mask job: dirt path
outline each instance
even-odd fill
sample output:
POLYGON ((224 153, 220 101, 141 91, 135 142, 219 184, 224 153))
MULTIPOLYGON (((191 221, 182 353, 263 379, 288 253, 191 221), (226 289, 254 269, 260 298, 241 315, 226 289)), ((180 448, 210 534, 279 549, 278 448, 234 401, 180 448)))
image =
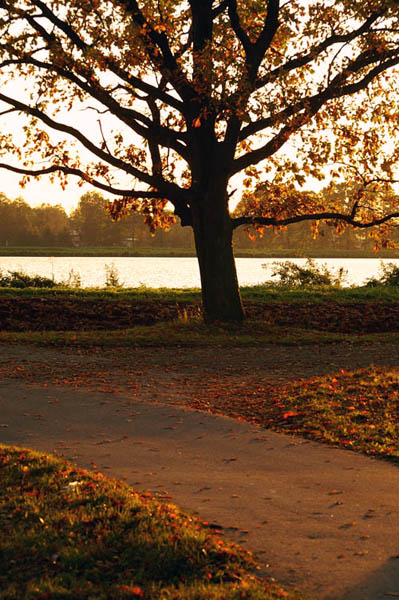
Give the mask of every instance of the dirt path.
POLYGON ((339 344, 291 346, 266 345, 261 347, 199 348, 176 347, 117 349, 112 351, 99 349, 87 350, 67 350, 0 344, 0 378, 13 378, 44 383, 67 384, 90 389, 134 393, 140 392, 140 397, 158 399, 164 402, 183 402, 188 390, 204 394, 217 384, 230 391, 246 389, 254 391, 260 386, 278 383, 289 380, 305 379, 339 371, 375 365, 399 366, 399 345, 386 343, 376 344, 339 344))
POLYGON ((264 573, 307 592, 313 600, 384 600, 391 595, 399 595, 399 535, 398 522, 399 468, 349 452, 262 430, 252 425, 187 409, 195 397, 201 397, 204 403, 209 394, 221 394, 223 398, 249 391, 260 394, 288 379, 299 379, 371 364, 399 365, 399 349, 393 345, 358 346, 338 344, 329 346, 241 348, 158 348, 113 351, 69 352, 31 347, 0 345, 0 441, 59 453, 90 469, 96 466, 105 473, 127 479, 128 483, 167 498, 221 527, 225 535, 256 552, 264 573))

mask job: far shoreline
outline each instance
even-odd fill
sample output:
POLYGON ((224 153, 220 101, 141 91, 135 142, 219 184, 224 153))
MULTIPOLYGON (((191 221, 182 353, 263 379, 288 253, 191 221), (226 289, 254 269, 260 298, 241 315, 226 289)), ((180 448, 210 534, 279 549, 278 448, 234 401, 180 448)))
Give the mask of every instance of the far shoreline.
MULTIPOLYGON (((111 257, 146 257, 159 258, 163 257, 178 258, 196 258, 195 249, 189 248, 157 247, 141 247, 137 248, 119 247, 54 247, 2 246, 0 250, 0 257, 111 257)), ((335 258, 361 259, 370 258, 380 259, 399 258, 399 250, 385 250, 375 253, 371 250, 355 249, 344 250, 338 249, 313 250, 293 249, 272 249, 268 250, 261 248, 237 248, 234 252, 236 258, 274 258, 279 259, 306 258, 324 259, 335 258)))

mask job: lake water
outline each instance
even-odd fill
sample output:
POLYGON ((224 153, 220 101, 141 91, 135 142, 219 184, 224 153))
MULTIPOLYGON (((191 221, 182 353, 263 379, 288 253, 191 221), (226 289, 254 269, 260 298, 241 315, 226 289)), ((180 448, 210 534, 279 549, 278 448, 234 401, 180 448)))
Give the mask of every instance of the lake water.
MULTIPOLYGON (((175 288, 200 287, 200 280, 197 258, 155 257, 0 257, 0 271, 4 272, 16 270, 22 270, 28 274, 52 277, 57 281, 66 281, 71 270, 80 276, 83 287, 103 287, 106 279, 106 266, 114 266, 119 276, 119 280, 126 287, 146 286, 156 288, 160 287, 175 288)), ((348 272, 348 284, 362 285, 369 277, 378 275, 381 261, 378 257, 368 259, 315 259, 316 264, 326 264, 329 269, 338 269, 343 266, 348 272)), ((273 262, 283 262, 288 259, 236 258, 239 283, 244 286, 257 284, 271 278, 273 262)), ((399 265, 399 259, 386 259, 382 262, 390 262, 399 265)), ((289 259, 298 264, 304 264, 306 259, 289 259)))

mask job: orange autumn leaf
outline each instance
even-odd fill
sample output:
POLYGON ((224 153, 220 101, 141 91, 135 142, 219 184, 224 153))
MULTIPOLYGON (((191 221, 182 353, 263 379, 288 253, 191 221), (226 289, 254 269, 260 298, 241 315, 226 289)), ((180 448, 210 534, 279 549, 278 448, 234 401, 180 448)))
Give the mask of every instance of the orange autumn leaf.
POLYGON ((119 590, 137 597, 143 597, 144 595, 143 591, 140 586, 119 585, 118 588, 119 590))
POLYGON ((283 414, 283 418, 286 419, 291 417, 298 416, 298 412, 291 410, 289 410, 283 414))

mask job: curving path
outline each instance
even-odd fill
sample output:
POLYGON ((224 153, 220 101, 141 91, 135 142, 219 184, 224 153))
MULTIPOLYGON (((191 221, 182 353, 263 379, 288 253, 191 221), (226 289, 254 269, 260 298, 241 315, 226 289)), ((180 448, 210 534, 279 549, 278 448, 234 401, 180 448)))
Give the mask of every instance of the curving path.
MULTIPOLYGON (((399 469, 395 466, 346 451, 267 431, 252 425, 170 404, 151 402, 151 385, 146 371, 147 385, 129 393, 120 389, 116 393, 93 391, 79 387, 56 385, 43 381, 43 371, 51 358, 61 362, 67 370, 77 358, 71 355, 49 351, 37 351, 34 364, 28 350, 2 346, 0 352, 3 368, 0 384, 0 442, 28 447, 60 454, 86 468, 97 468, 107 475, 125 479, 136 488, 148 490, 161 498, 167 499, 208 521, 225 535, 255 552, 262 568, 261 573, 306 593, 314 600, 385 600, 399 595, 399 469), (32 368, 29 379, 16 378, 15 366, 26 369, 29 363, 32 368)), ((179 399, 184 398, 184 386, 189 391, 196 382, 188 377, 179 386, 179 399)), ((160 354, 154 356, 157 367, 153 382, 153 392, 159 394, 156 376, 164 372, 159 368, 160 354)), ((181 363, 175 355, 176 363, 168 366, 169 378, 174 378, 181 363)), ((79 360, 93 360, 87 355, 79 360)))

